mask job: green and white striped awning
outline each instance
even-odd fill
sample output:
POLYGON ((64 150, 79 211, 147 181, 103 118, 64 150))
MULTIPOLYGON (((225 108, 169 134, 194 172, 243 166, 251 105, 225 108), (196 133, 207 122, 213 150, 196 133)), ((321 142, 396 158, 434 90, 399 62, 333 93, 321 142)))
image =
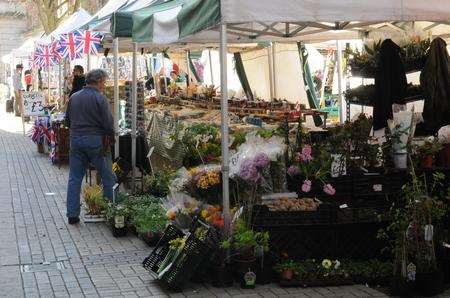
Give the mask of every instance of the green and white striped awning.
POLYGON ((156 44, 166 44, 179 41, 184 38, 218 25, 220 21, 220 0, 157 0, 146 8, 131 12, 117 11, 111 18, 111 32, 114 37, 132 37, 133 41, 138 42, 150 42, 156 44))

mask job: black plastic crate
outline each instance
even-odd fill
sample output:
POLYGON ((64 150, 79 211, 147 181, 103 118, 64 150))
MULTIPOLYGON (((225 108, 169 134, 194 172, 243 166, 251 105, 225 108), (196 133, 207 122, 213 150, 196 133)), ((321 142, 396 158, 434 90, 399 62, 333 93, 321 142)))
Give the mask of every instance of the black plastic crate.
POLYGON ((374 206, 358 207, 342 208, 338 208, 337 213, 337 218, 336 216, 337 223, 367 223, 385 221, 389 219, 389 206, 384 205, 382 206, 374 206))
POLYGON ((335 217, 336 207, 329 204, 320 204, 316 211, 272 211, 265 205, 255 205, 253 211, 253 224, 256 226, 296 226, 300 225, 323 224, 329 224, 333 222, 335 217))
POLYGON ((356 175, 353 178, 353 188, 354 196, 356 197, 361 196, 359 197, 366 196, 375 196, 384 195, 389 193, 389 185, 386 180, 384 175, 376 173, 370 173, 366 174, 356 175))
POLYGON ((161 238, 149 256, 145 258, 142 264, 144 268, 154 273, 158 271, 161 264, 164 259, 169 251, 170 247, 170 241, 184 236, 184 233, 174 225, 169 225, 165 230, 161 238))
POLYGON ((386 174, 385 176, 385 180, 387 188, 387 193, 392 194, 396 194, 401 192, 402 190, 403 185, 404 185, 409 182, 411 178, 408 172, 406 171, 397 171, 399 172, 394 172, 386 174))
POLYGON ((187 239, 185 244, 181 252, 173 261, 170 266, 159 278, 164 286, 172 290, 178 291, 182 290, 186 283, 197 273, 197 269, 203 264, 205 260, 210 260, 211 254, 211 247, 204 242, 198 239, 194 234, 190 234, 187 239))

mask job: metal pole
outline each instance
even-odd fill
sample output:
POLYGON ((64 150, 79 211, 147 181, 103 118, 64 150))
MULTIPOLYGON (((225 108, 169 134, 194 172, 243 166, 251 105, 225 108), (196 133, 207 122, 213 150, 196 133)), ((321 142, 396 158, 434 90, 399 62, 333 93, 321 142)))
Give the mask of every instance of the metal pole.
POLYGON ((115 151, 114 149, 115 154, 115 158, 119 158, 119 124, 120 116, 119 93, 119 76, 118 65, 119 43, 119 39, 115 37, 114 42, 113 55, 113 59, 114 87, 114 114, 115 122, 114 120, 115 126, 115 151))
POLYGON ((226 235, 228 235, 230 226, 230 213, 229 190, 229 150, 228 145, 229 141, 228 120, 228 97, 227 74, 227 25, 223 23, 220 26, 220 70, 221 74, 220 78, 221 82, 221 133, 222 167, 223 197, 224 230, 226 235))
POLYGON ((277 67, 276 50, 276 43, 273 43, 272 47, 273 65, 273 87, 274 97, 277 98, 278 98, 277 81, 277 67))
POLYGON ((165 95, 168 96, 168 89, 166 76, 165 61, 165 57, 163 52, 162 55, 162 61, 163 77, 165 89, 165 95))
POLYGON ((345 122, 343 110, 344 105, 343 104, 343 96, 342 75, 342 52, 341 45, 339 41, 340 40, 336 40, 337 53, 336 58, 337 56, 337 61, 338 81, 338 95, 339 111, 339 115, 340 123, 342 124, 345 122))
POLYGON ((273 69, 271 47, 267 47, 268 62, 269 68, 269 75, 270 93, 270 98, 271 100, 274 99, 273 84, 273 69))
POLYGON ((185 55, 186 53, 186 67, 187 65, 186 72, 187 77, 186 80, 186 84, 187 88, 189 87, 190 75, 190 64, 189 55, 189 51, 186 50, 185 55))
POLYGON ((48 69, 47 73, 48 79, 47 77, 48 91, 47 89, 48 95, 48 100, 47 104, 51 103, 50 102, 51 94, 50 81, 51 83, 50 76, 50 66, 47 66, 47 71, 48 69))
POLYGON ((87 55, 87 71, 88 73, 91 69, 91 56, 90 51, 87 55))
POLYGON ((61 61, 58 65, 58 93, 60 103, 61 101, 63 92, 62 91, 62 70, 61 61))
POLYGON ((136 176, 136 140, 137 134, 136 136, 137 124, 137 59, 138 43, 133 41, 132 71, 132 125, 131 132, 132 168, 132 191, 135 192, 136 182, 135 180, 136 176))
POLYGON ((214 85, 214 80, 213 71, 212 62, 211 51, 209 48, 208 52, 209 60, 210 72, 211 80, 211 84, 214 85))

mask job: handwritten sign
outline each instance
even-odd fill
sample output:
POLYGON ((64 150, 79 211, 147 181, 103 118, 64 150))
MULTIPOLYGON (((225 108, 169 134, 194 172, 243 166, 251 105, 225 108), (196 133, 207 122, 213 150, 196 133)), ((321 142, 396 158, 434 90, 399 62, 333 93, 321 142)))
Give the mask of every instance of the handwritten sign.
POLYGON ((44 103, 45 105, 45 99, 43 94, 39 92, 24 92, 22 96, 23 100, 24 115, 27 116, 45 116, 44 103))

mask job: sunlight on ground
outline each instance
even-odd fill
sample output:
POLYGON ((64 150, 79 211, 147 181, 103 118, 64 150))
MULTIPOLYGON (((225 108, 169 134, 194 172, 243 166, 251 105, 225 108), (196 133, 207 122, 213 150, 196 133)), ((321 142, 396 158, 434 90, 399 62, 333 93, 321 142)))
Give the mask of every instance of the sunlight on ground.
MULTIPOLYGON (((22 134, 23 133, 23 129, 21 119, 20 117, 16 117, 15 118, 14 113, 6 113, 5 107, 5 103, 3 101, 0 105, 0 130, 6 131, 12 133, 22 134)), ((29 122, 31 123, 26 123, 25 126, 25 134, 31 129, 32 125, 31 126, 32 121, 29 122)))

